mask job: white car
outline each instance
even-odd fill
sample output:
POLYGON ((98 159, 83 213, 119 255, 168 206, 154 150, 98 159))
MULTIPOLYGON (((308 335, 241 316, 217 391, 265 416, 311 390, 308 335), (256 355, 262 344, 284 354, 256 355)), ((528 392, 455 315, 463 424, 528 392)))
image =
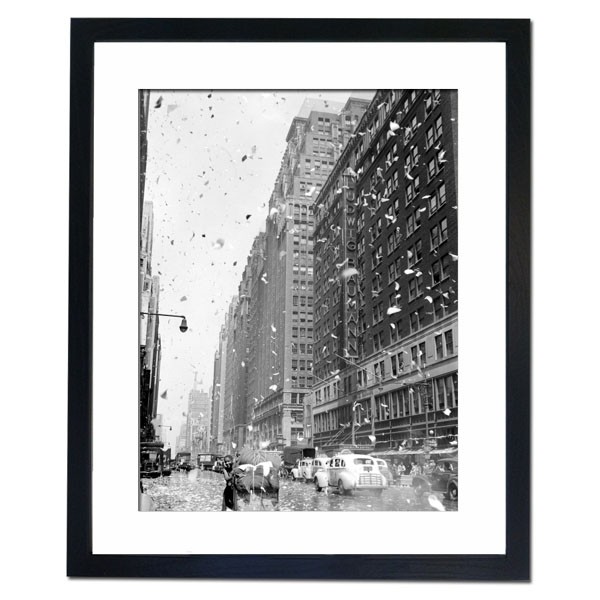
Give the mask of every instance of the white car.
POLYGON ((298 468, 298 479, 304 479, 304 481, 311 481, 313 477, 313 459, 309 458, 306 458, 299 461, 298 468))
POLYGON ((388 481, 380 471, 375 459, 368 455, 354 454, 348 451, 343 451, 330 459, 328 468, 316 472, 314 478, 315 486, 318 492, 328 486, 336 489, 342 494, 349 494, 357 490, 374 490, 380 493, 387 487, 388 481))

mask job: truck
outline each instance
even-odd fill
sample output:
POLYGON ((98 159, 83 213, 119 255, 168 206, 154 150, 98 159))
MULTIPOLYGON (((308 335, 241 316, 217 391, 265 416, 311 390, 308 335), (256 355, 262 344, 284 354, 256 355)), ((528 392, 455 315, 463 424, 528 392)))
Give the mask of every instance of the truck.
POLYGON ((140 445, 140 476, 144 478, 154 478, 166 475, 170 475, 170 469, 169 465, 170 455, 163 451, 163 442, 142 442, 140 445))
POLYGON ((285 446, 283 452, 283 465, 288 475, 289 475, 298 462, 304 459, 314 459, 316 455, 316 451, 314 447, 302 446, 285 446))
POLYGON ((211 453, 199 453, 197 456, 197 467, 201 470, 212 470, 217 460, 223 458, 222 456, 217 454, 211 453))

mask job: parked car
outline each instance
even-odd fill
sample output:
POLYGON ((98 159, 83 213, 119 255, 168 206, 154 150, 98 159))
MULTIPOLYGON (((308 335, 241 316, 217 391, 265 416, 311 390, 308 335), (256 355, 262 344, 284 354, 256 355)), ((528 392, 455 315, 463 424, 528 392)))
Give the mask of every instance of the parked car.
POLYGON ((318 491, 328 486, 336 489, 342 494, 349 494, 357 490, 374 490, 381 493, 388 484, 387 479, 380 471, 375 459, 368 455, 354 454, 348 451, 343 451, 331 458, 327 468, 316 472, 314 478, 315 486, 318 491))
POLYGON ((419 497, 426 493, 441 492, 450 500, 458 500, 458 459, 454 458, 448 458, 437 461, 435 466, 431 473, 415 475, 412 483, 415 494, 419 497))
POLYGON ((387 481, 388 486, 392 484, 394 478, 390 467, 387 462, 383 459, 373 457, 379 467, 379 471, 383 474, 387 481))

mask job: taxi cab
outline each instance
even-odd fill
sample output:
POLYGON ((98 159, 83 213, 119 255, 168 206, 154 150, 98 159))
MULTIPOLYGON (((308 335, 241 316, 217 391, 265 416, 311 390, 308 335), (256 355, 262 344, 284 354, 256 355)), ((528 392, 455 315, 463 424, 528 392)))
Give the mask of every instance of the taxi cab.
POLYGON ((308 482, 314 481, 314 477, 317 472, 327 467, 330 458, 324 457, 318 457, 316 458, 306 458, 298 461, 296 466, 292 470, 292 475, 294 479, 302 479, 308 482))
POLYGON ((355 491, 362 490, 373 490, 380 493, 387 487, 388 483, 386 478, 380 471, 375 459, 368 455, 354 454, 348 451, 343 451, 330 459, 328 469, 315 473, 315 486, 318 491, 327 486, 338 490, 340 494, 350 494, 355 491))

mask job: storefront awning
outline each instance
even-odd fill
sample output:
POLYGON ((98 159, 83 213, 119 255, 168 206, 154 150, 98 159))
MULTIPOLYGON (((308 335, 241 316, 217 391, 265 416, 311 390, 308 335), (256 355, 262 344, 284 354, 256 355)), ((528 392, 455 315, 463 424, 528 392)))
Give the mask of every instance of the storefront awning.
POLYGON ((447 447, 449 448, 435 449, 430 451, 429 454, 434 455, 446 455, 453 454, 458 452, 458 448, 454 447, 447 447))

